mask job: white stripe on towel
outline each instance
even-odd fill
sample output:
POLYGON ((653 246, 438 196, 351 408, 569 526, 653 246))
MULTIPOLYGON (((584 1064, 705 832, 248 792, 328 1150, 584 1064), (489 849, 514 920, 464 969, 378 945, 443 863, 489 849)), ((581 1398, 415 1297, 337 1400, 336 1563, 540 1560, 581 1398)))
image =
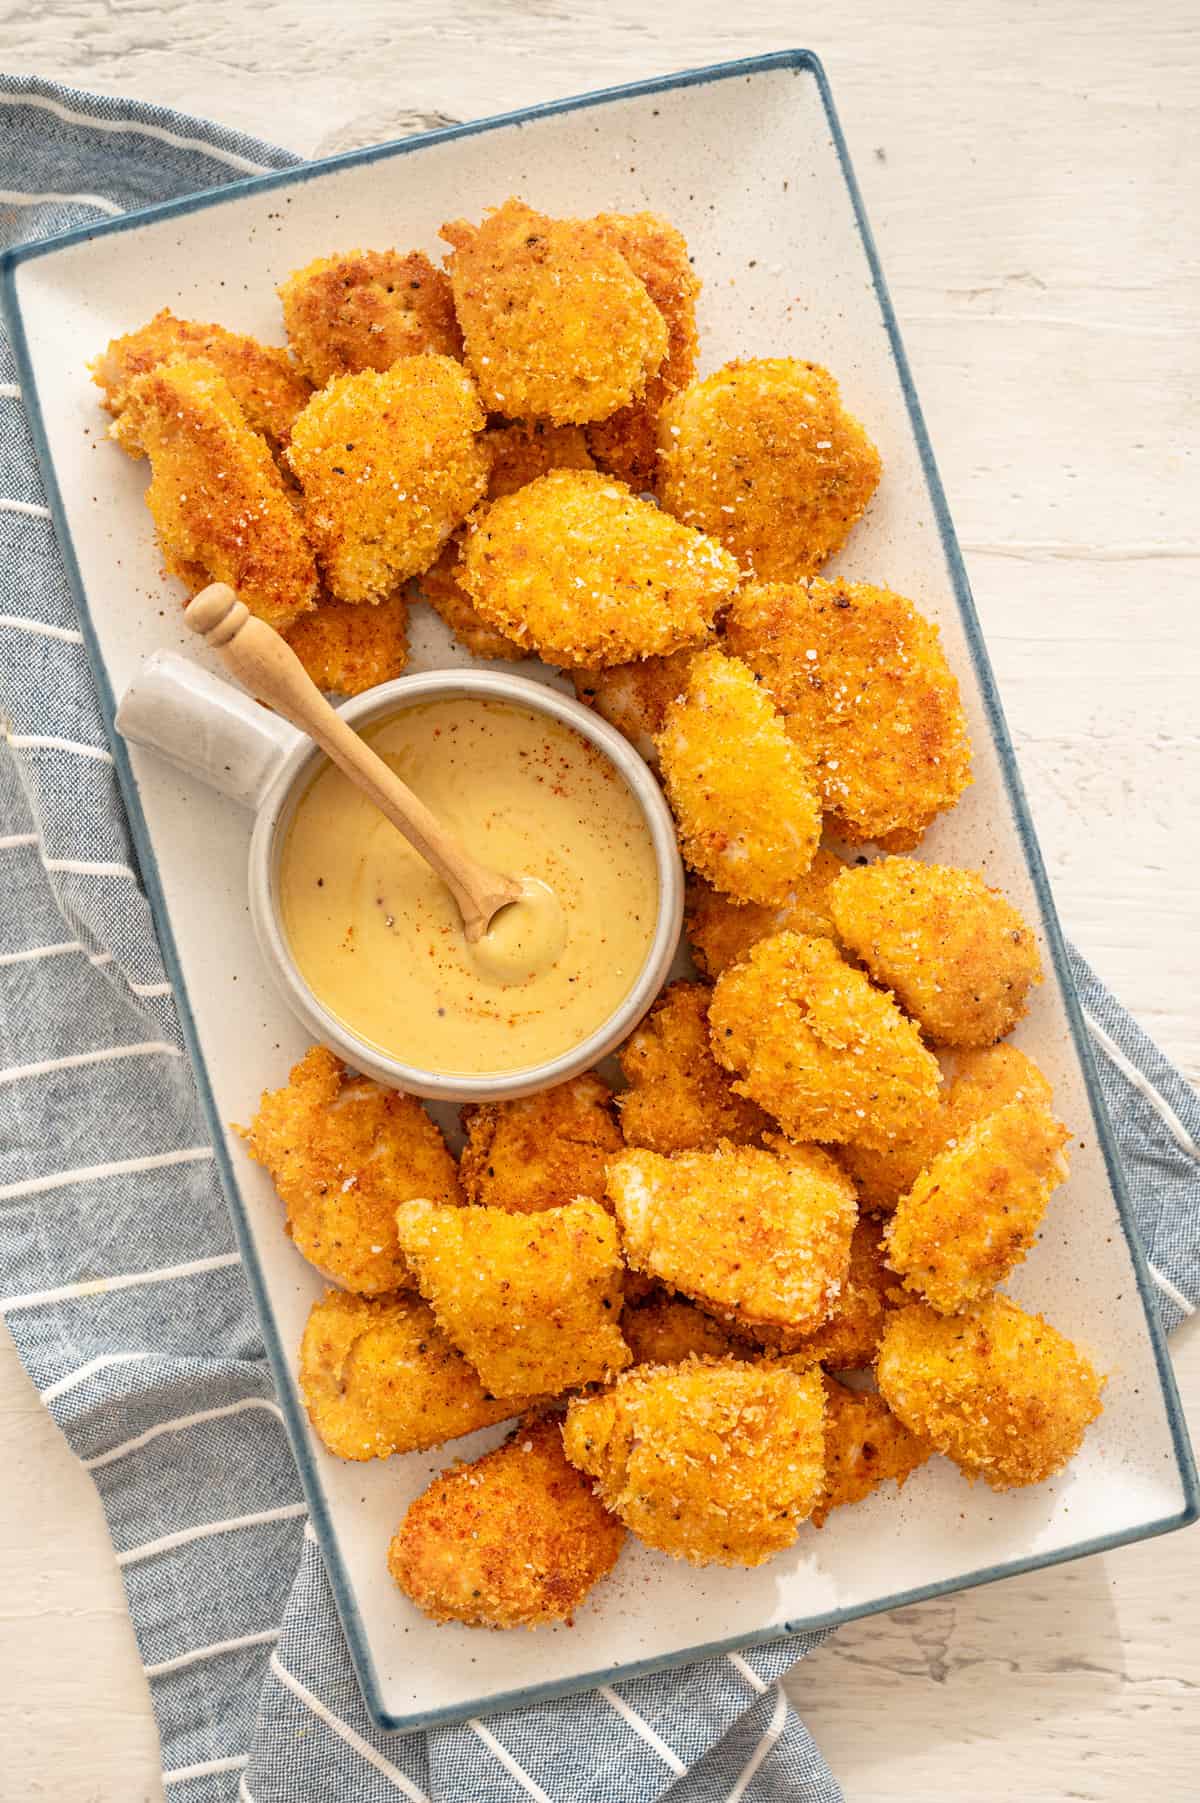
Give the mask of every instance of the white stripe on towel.
POLYGON ((44 96, 9 94, 0 96, 0 105, 29 106, 49 112, 67 123, 81 125, 100 132, 113 133, 127 132, 146 136, 182 149, 195 150, 211 158, 250 174, 270 173, 270 166, 254 162, 234 152, 217 147, 202 140, 175 133, 163 127, 128 119, 112 120, 92 117, 69 108, 61 103, 44 96))
POLYGON ((35 845, 39 843, 38 835, 31 833, 22 833, 0 837, 0 850, 14 849, 29 845, 35 845))
POLYGON ((280 1629, 274 1629, 245 1635, 192 1650, 177 1657, 142 1667, 147 1678, 157 1678, 167 1676, 197 1663, 238 1651, 275 1642, 279 1639, 280 1629))
POLYGON ((238 1797, 240 1803, 257 1803, 249 1790, 244 1775, 239 1784, 238 1797))
POLYGON ((20 389, 17 383, 4 382, 0 384, 0 398, 20 399, 20 389))
POLYGON ((43 1193, 58 1187, 105 1177, 136 1173, 191 1162, 211 1160, 214 1155, 211 1146, 182 1149, 54 1173, 0 1186, 0 1201, 31 1194, 43 1193))
POLYGON ((84 1468, 90 1470, 99 1469, 146 1446, 162 1435, 253 1409, 262 1409, 273 1414, 282 1422, 282 1411, 276 1402, 263 1398, 247 1398, 159 1423, 104 1453, 82 1461, 84 1468))
POLYGON ((101 1048, 20 1066, 0 1068, 0 1085, 32 1077, 50 1074, 58 1070, 76 1068, 123 1058, 159 1054, 175 1057, 183 1056, 179 1048, 165 1041, 153 1041, 101 1048))
POLYGON ((737 1652, 727 1654, 728 1660, 751 1687, 759 1694, 765 1694, 769 1687, 737 1652))
MULTIPOLYGON (((0 614, 0 626, 16 630, 21 630, 70 643, 82 644, 83 640, 82 633, 76 629, 62 627, 46 622, 14 615, 0 614)), ((3 385, 0 385, 0 393, 3 393, 3 385)))
POLYGON ((206 1776, 241 1770, 249 1764, 249 1754, 215 1759, 170 1771, 162 1771, 161 1780, 164 1787, 206 1776))
POLYGON ((430 1803, 429 1799, 419 1787, 350 1726, 332 1713, 327 1706, 282 1664, 277 1653, 272 1653, 269 1666, 279 1681, 303 1704, 339 1737, 396 1786, 413 1803, 430 1803))
MULTIPOLYGON (((55 945, 37 946, 23 950, 0 954, 0 967, 70 953, 83 952, 83 946, 77 942, 64 942, 55 945)), ((9 841, 0 841, 0 849, 7 843, 11 844, 25 842, 21 836, 9 841)), ((27 835, 28 840, 33 843, 37 843, 36 835, 27 835)))
POLYGON ((147 1351, 137 1351, 98 1356, 73 1372, 58 1380, 40 1392, 41 1400, 47 1404, 85 1381, 99 1371, 116 1365, 144 1360, 150 1356, 147 1351))
POLYGON ((727 1803, 740 1803, 756 1773, 779 1739, 786 1722, 788 1706, 786 1697, 780 1688, 775 1709, 768 1727, 760 1739, 752 1755, 733 1790, 729 1794, 727 1803))
POLYGON ((154 1283, 172 1281, 182 1277, 230 1267, 241 1263, 240 1254, 236 1253, 209 1256, 183 1264, 139 1272, 83 1280, 39 1292, 15 1295, 0 1299, 0 1313, 12 1313, 61 1301, 74 1300, 154 1283))
POLYGON ((123 1568, 164 1552, 169 1552, 200 1539, 280 1520, 292 1519, 307 1513, 307 1503, 299 1502, 241 1516, 200 1524, 177 1531, 117 1554, 116 1563, 123 1568))
POLYGON ((1088 1010, 1083 1011, 1089 1031, 1098 1044, 1122 1073, 1156 1111, 1179 1146, 1194 1159, 1200 1160, 1200 1149, 1165 1099, 1144 1074, 1126 1056, 1096 1018, 1088 1010))
POLYGON ((93 760, 111 764, 113 760, 111 752, 106 748, 57 736, 12 734, 7 741, 16 750, 33 750, 38 749, 55 750, 93 760))
POLYGON ((135 874, 130 866, 122 862, 108 861, 78 860, 43 857, 42 862, 46 871, 70 874, 121 877, 136 882, 135 874))
POLYGON ((650 1725, 609 1686, 601 1685, 597 1691, 628 1724, 658 1755, 677 1776, 682 1774, 688 1769, 650 1725))
POLYGON ((467 1724, 484 1743, 522 1789, 538 1803, 553 1803, 553 1801, 491 1732, 477 1718, 471 1718, 467 1724))
POLYGON ((0 512, 8 512, 34 518, 50 519, 49 511, 45 506, 10 497, 0 497, 0 512))
POLYGON ((0 203, 16 206, 33 206, 47 202, 84 205, 92 207, 111 215, 119 215, 123 210, 120 206, 103 196, 84 193, 36 193, 24 191, 0 189, 0 203))

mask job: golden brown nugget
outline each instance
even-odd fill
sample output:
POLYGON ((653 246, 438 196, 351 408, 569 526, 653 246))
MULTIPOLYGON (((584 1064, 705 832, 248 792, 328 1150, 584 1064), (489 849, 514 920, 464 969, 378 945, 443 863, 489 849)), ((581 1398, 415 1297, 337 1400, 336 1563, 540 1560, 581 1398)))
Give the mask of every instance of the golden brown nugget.
POLYGON ((795 931, 810 937, 837 938, 829 903, 829 890, 834 880, 846 867, 842 860, 825 848, 818 848, 808 871, 794 882, 787 900, 778 908, 734 901, 694 875, 688 879, 685 897, 685 930, 697 967, 713 982, 730 966, 743 960, 755 944, 782 931, 795 931))
POLYGON ((665 723, 656 740, 663 783, 678 825, 681 848, 689 865, 715 887, 741 902, 781 908, 794 886, 811 868, 821 834, 821 810, 810 764, 791 739, 784 720, 747 665, 714 647, 699 653, 688 667, 685 694, 669 706, 665 723))
POLYGON ((801 1336, 813 1332, 832 1313, 847 1275, 857 1209, 852 1183, 829 1156, 816 1147, 792 1147, 785 1157, 765 1149, 724 1144, 713 1152, 682 1153, 670 1158, 640 1149, 628 1149, 609 1163, 607 1180, 628 1264, 696 1301, 739 1332, 755 1337, 763 1330, 801 1336))
POLYGON ((938 1155, 899 1202, 887 1229, 888 1260, 909 1289, 942 1313, 951 1314, 986 1296, 1023 1261, 1034 1242, 1051 1194, 1069 1173, 1065 1153, 1069 1132, 1041 1101, 1013 1101, 971 1127, 938 1155))
POLYGON ((695 311, 701 284, 691 264, 686 241, 676 229, 658 215, 647 212, 634 215, 600 214, 594 221, 606 238, 618 249, 641 280, 666 323, 668 334, 667 352, 656 373, 649 378, 643 398, 588 427, 588 440, 601 467, 629 483, 637 492, 654 489, 657 475, 657 420, 665 400, 691 382, 695 372, 698 344, 695 311))
POLYGON ((667 653, 702 640, 738 578, 735 562, 714 542, 669 518, 651 503, 635 497, 624 484, 595 472, 556 469, 480 512, 467 537, 461 572, 462 587, 482 618, 524 648, 564 667, 604 666, 667 653))
POLYGON ((417 596, 431 607, 450 629, 454 636, 473 656, 491 660, 503 659, 516 662, 528 655, 524 648, 486 623, 463 591, 460 581, 463 535, 455 531, 436 561, 416 579, 417 596))
POLYGON ((727 1355, 750 1356, 747 1345, 706 1312, 682 1296, 654 1287, 646 1298, 637 1302, 627 1301, 622 1317, 622 1332, 631 1351, 635 1365, 673 1366, 692 1358, 721 1358, 727 1355))
POLYGON ((346 696, 354 696, 402 674, 408 662, 407 605, 402 594, 396 594, 372 606, 322 599, 314 612, 304 615, 286 634, 289 644, 319 688, 346 696))
POLYGON ((837 381, 821 366, 781 357, 733 362, 666 401, 658 419, 659 474, 658 491, 664 506, 679 518, 715 536, 735 554, 744 569, 761 581, 791 581, 811 575, 840 547, 877 488, 881 467, 879 454, 859 422, 842 408, 837 381))
POLYGON ((851 1242, 848 1272, 828 1319, 805 1339, 769 1334, 762 1337, 787 1349, 783 1362, 798 1372, 820 1364, 833 1371, 862 1369, 874 1364, 887 1310, 894 1305, 893 1297, 900 1295, 898 1275, 888 1265, 881 1226, 876 1220, 862 1219, 855 1226, 851 1242))
POLYGON ((560 1417, 523 1422, 503 1445, 475 1461, 444 1471, 410 1506, 389 1547, 388 1566, 397 1586, 435 1622, 456 1621, 470 1626, 503 1629, 569 1620, 591 1590, 616 1565, 626 1531, 594 1495, 592 1486, 564 1457, 560 1417))
POLYGON ((891 850, 910 850, 935 817, 955 803, 970 781, 970 743, 956 679, 948 666, 937 627, 901 595, 863 583, 819 579, 800 584, 749 585, 737 595, 726 620, 727 643, 771 689, 798 743, 813 760, 831 829, 850 842, 876 841, 891 850))
POLYGON ((412 1295, 358 1296, 333 1288, 312 1306, 300 1348, 299 1382, 312 1425, 327 1448, 341 1459, 364 1461, 433 1447, 514 1415, 524 1405, 515 1400, 497 1401, 485 1392, 474 1370, 441 1332, 428 1306, 412 1295))
POLYGON ((716 983, 709 1011, 711 1043, 718 1062, 736 1074, 735 1088, 774 1116, 790 1140, 828 1143, 850 1142, 881 1147, 909 1137, 936 1111, 941 1070, 911 1021, 860 972, 847 965, 830 941, 784 932, 753 946, 745 961, 726 970, 716 983))
POLYGON ((253 1159, 266 1167, 287 1210, 287 1230, 304 1257, 342 1287, 369 1296, 411 1286, 412 1278, 397 1239, 394 1216, 397 1203, 418 1195, 454 1207, 462 1202, 455 1165, 438 1128, 417 1099, 348 1072, 330 1050, 316 1044, 292 1070, 284 1088, 264 1093, 250 1128, 238 1128, 253 1159))
POLYGON ((177 318, 169 309, 162 309, 151 321, 133 333, 114 339, 90 367, 93 381, 104 391, 106 409, 117 416, 123 409, 133 379, 175 357, 210 364, 225 379, 248 425, 265 437, 274 451, 286 447, 294 420, 311 396, 311 385, 285 349, 267 345, 213 323, 204 323, 177 318))
POLYGON ((995 1490, 1040 1483, 1063 1468, 1078 1451, 1088 1425, 1102 1413, 1101 1393, 1105 1382, 1085 1354, 1038 1315, 1026 1312, 1006 1296, 994 1295, 958 1315, 944 1317, 922 1302, 889 1312, 876 1369, 879 1390, 895 1414, 912 1432, 926 1437, 969 1476, 981 1476, 995 1490))
POLYGON ((832 1509, 862 1501, 880 1484, 891 1479, 900 1489, 910 1475, 933 1454, 932 1443, 914 1434, 901 1423, 878 1394, 852 1390, 826 1376, 825 1450, 826 1472, 822 1494, 810 1517, 815 1527, 822 1528, 832 1509))
POLYGON ((147 455, 153 474, 144 499, 153 517, 166 567, 194 589, 216 580, 233 586, 249 609, 278 630, 286 630, 317 603, 317 572, 304 529, 263 437, 250 427, 227 382, 208 361, 177 359, 156 365, 130 381, 110 435, 134 456, 147 455))
POLYGON ((891 989, 932 1042, 957 1047, 986 1047, 1009 1033, 1026 1011, 1029 989, 1043 980, 1035 935, 1015 907, 977 871, 922 863, 910 858, 892 857, 846 871, 834 884, 829 898, 840 939, 859 957, 875 980, 891 989))
POLYGON ((649 763, 657 762, 656 736, 662 729, 671 703, 683 696, 695 647, 686 647, 662 657, 649 657, 604 669, 574 670, 571 674, 577 698, 597 711, 605 719, 618 729, 649 763))
POLYGON ((790 1545, 821 1492, 824 1474, 824 1399, 820 1377, 730 1360, 690 1361, 672 1368, 639 1368, 625 1375, 605 1394, 570 1402, 564 1434, 565 1451, 572 1463, 598 1480, 600 1498, 643 1543, 695 1565, 759 1565, 790 1545))
POLYGON ((498 1397, 558 1393, 569 1387, 608 1380, 631 1361, 619 1329, 622 1266, 615 1223, 601 1205, 587 1198, 531 1215, 494 1207, 448 1208, 429 1201, 405 1202, 396 1213, 400 1244, 412 1264, 418 1286, 448 1337, 474 1366, 487 1390, 498 1397))
POLYGON ((629 1086, 617 1099, 625 1142, 663 1154, 692 1150, 712 1151, 723 1141, 741 1144, 757 1143, 770 1122, 760 1109, 734 1091, 729 1075, 715 1062, 709 1041, 708 1004, 711 991, 701 984, 681 981, 671 984, 616 1056, 629 1086))
POLYGON ((531 1214, 585 1197, 604 1202, 606 1162, 625 1144, 615 1115, 611 1090, 595 1073, 589 1073, 524 1099, 491 1104, 468 1105, 461 1110, 467 1142, 460 1159, 459 1176, 469 1202, 531 1214))
POLYGON ((295 423, 287 459, 303 490, 306 522, 329 589, 336 598, 351 602, 383 601, 401 582, 429 567, 448 538, 484 493, 489 467, 482 406, 469 376, 454 359, 430 353, 398 360, 385 372, 370 370, 334 379, 314 397, 295 423))
POLYGON ((334 377, 370 369, 385 371, 400 358, 429 352, 460 358, 463 347, 448 276, 420 252, 388 251, 355 250, 315 260, 293 272, 279 288, 287 337, 297 360, 318 389, 334 377))
POLYGON ((512 197, 476 226, 460 220, 443 225, 440 235, 454 248, 447 258, 458 319, 465 338, 466 355, 489 411, 512 417, 543 417, 559 425, 602 419, 641 395, 667 352, 668 328, 646 287, 598 225, 578 219, 550 219, 512 197))

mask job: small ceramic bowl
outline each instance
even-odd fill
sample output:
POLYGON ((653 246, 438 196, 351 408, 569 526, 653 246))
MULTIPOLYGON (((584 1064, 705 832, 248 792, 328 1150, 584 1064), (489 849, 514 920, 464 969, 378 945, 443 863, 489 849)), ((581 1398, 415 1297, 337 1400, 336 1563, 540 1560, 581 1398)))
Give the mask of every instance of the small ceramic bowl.
POLYGON ((281 922, 278 881, 280 856, 295 807, 325 756, 310 740, 236 688, 174 653, 157 653, 148 660, 120 703, 115 722, 127 741, 153 749, 255 813, 248 876, 250 910, 259 948, 285 1001, 313 1035, 355 1068, 383 1083, 432 1100, 477 1102, 516 1098, 558 1084, 594 1066, 631 1032, 658 994, 674 959, 682 924, 683 876, 672 820, 661 790, 638 753, 612 726, 578 702, 542 682, 496 670, 444 669, 395 679, 343 704, 339 712, 358 729, 408 704, 472 696, 515 703, 571 728, 607 757, 630 789, 646 822, 655 854, 659 891, 656 926, 643 967, 619 1007, 586 1039, 551 1061, 499 1074, 473 1075, 433 1072, 392 1058, 359 1037, 325 1008, 299 972, 281 922))

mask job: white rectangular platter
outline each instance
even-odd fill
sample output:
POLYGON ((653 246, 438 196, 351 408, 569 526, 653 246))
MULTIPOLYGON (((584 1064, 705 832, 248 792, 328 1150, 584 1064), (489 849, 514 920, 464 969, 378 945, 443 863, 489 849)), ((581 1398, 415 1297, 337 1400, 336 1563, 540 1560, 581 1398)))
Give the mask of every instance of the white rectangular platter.
MULTIPOLYGON (((962 687, 975 747, 975 782, 962 803, 929 834, 922 855, 983 868, 1039 926, 1049 974, 1016 1038, 1046 1071, 1074 1137, 1070 1183, 1055 1196, 1040 1243, 1011 1289, 1092 1351, 1109 1376, 1105 1413, 1061 1480, 999 1498, 935 1459, 897 1497, 893 1487, 801 1536, 794 1550, 758 1571, 693 1570, 633 1545, 571 1627, 502 1636, 427 1623, 387 1580, 385 1546, 407 1503, 443 1465, 499 1439, 499 1429, 429 1454, 367 1466, 339 1464, 312 1437, 292 1371, 306 1312, 323 1285, 285 1239, 279 1202, 225 1124, 249 1119, 261 1089, 280 1083, 305 1040, 269 985, 250 931, 244 886, 249 820, 188 778, 113 738, 144 874, 209 1113, 225 1182, 320 1541, 368 1704, 382 1727, 399 1729, 446 1721, 896 1605, 1178 1527, 1196 1516, 1195 1474, 1066 968, 1063 948, 939 483, 822 71, 807 52, 783 52, 403 142, 119 219, 16 254, 5 274, 6 298, 55 516, 107 710, 156 647, 200 654, 180 623, 141 498, 146 469, 95 443, 102 420, 84 360, 162 306, 281 342, 276 283, 316 255, 356 246, 418 246, 438 256, 438 224, 518 194, 549 214, 658 209, 684 231, 705 284, 700 309, 704 372, 735 356, 793 355, 827 364, 883 452, 884 481, 836 568, 901 590, 937 621, 962 687)), ((415 668, 449 660, 445 633, 415 609, 415 668)))

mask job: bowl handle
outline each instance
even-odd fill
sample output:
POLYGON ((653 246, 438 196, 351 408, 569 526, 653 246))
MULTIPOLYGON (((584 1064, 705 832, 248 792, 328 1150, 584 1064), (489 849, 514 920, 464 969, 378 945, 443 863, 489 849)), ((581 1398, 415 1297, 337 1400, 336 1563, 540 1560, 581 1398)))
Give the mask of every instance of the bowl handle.
POLYGON ((296 729, 238 689, 176 653, 158 651, 148 659, 123 695, 116 713, 116 728, 128 742, 150 749, 230 799, 255 811, 288 753, 303 737, 296 729))

